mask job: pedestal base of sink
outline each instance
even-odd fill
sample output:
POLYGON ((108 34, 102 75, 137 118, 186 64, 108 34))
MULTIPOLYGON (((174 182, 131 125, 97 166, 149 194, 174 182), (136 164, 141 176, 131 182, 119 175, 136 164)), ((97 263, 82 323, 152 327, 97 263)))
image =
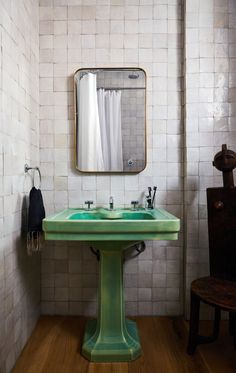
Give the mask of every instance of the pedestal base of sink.
POLYGON ((139 357, 141 353, 141 349, 136 323, 133 321, 126 319, 124 323, 124 328, 116 335, 110 335, 108 332, 107 335, 101 335, 97 330, 97 320, 91 320, 87 322, 83 345, 82 348, 82 353, 88 360, 96 362, 119 362, 130 361, 135 359, 139 357))
POLYGON ((98 313, 97 320, 89 321, 87 326, 82 349, 82 354, 91 361, 102 362, 114 362, 135 360, 140 355, 141 351, 136 324, 132 321, 125 318, 123 294, 123 250, 132 244, 132 242, 120 241, 113 241, 109 242, 96 242, 90 243, 100 251, 100 262, 98 298, 98 313))

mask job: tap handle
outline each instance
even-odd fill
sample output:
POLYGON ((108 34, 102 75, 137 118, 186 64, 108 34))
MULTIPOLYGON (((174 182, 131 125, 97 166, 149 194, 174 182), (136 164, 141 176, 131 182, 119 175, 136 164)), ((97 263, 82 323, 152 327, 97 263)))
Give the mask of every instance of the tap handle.
POLYGON ((133 205, 133 209, 135 210, 136 209, 136 205, 140 204, 138 203, 140 202, 136 200, 132 200, 134 201, 131 201, 131 205, 133 205))
POLYGON ((86 202, 85 200, 85 205, 88 205, 88 211, 90 209, 90 205, 94 204, 93 203, 93 201, 91 200, 87 200, 86 202))

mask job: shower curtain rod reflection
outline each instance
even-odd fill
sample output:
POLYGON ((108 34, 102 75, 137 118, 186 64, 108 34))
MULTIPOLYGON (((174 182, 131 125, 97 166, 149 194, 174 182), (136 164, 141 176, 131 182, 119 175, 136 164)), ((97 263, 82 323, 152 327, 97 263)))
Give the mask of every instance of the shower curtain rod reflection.
POLYGON ((100 87, 98 88, 97 89, 97 90, 101 89, 108 90, 143 90, 146 88, 144 87, 109 87, 103 88, 105 87, 100 87))

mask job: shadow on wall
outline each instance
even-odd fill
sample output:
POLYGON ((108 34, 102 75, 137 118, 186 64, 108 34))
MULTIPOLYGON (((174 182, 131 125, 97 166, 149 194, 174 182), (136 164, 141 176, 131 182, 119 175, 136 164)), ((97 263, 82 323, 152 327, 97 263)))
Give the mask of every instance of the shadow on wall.
POLYGON ((24 196, 22 200, 20 196, 18 196, 18 204, 22 203, 21 214, 21 235, 17 235, 14 239, 14 244, 16 256, 16 272, 14 288, 14 304, 18 311, 19 322, 18 329, 18 343, 16 344, 18 347, 18 353, 20 353, 22 349, 33 329, 37 320, 40 315, 40 265, 41 259, 40 253, 34 253, 31 257, 27 253, 27 215, 28 197, 24 196))
POLYGON ((27 294, 27 300, 29 304, 34 305, 33 310, 37 303, 40 304, 40 267, 41 257, 40 252, 33 253, 31 257, 27 253, 27 214, 28 200, 28 196, 24 196, 22 201, 21 230, 21 235, 18 239, 17 251, 17 255, 18 263, 22 281, 25 286, 23 287, 27 294))
POLYGON ((9 229, 12 233, 7 232, 6 241, 2 251, 2 255, 0 259, 2 262, 0 270, 3 268, 3 287, 0 286, 0 297, 1 301, 0 314, 0 371, 11 371, 17 359, 29 337, 37 321, 40 314, 40 255, 30 257, 27 255, 26 240, 26 216, 27 198, 19 196, 16 202, 19 211, 14 213, 14 219, 9 222, 9 229))

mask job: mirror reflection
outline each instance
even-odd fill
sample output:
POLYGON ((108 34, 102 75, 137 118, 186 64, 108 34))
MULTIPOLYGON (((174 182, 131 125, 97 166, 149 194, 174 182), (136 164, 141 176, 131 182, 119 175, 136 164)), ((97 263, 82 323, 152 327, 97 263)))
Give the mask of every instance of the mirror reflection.
POLYGON ((76 166, 79 171, 86 172, 140 172, 146 167, 146 120, 145 116, 146 112, 146 74, 142 69, 134 68, 105 68, 103 69, 80 69, 74 74, 75 90, 76 120, 76 166))

